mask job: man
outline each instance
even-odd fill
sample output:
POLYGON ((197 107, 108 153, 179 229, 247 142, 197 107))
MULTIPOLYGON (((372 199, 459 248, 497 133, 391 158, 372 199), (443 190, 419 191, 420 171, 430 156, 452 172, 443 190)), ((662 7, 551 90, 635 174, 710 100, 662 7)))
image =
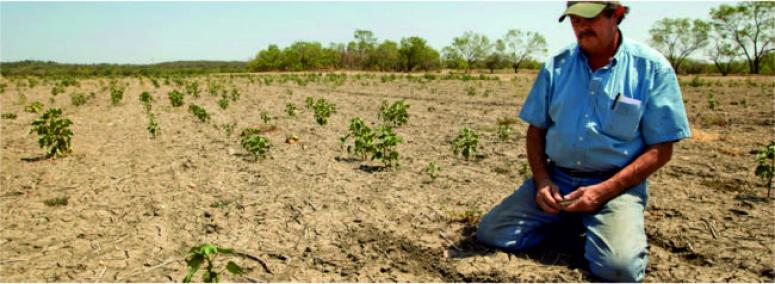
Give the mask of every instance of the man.
POLYGON ((609 281, 638 282, 643 280, 647 261, 647 243, 644 226, 644 213, 647 197, 647 177, 670 160, 674 142, 691 136, 676 76, 669 62, 653 49, 623 37, 618 25, 630 9, 617 2, 580 2, 570 1, 560 21, 568 16, 578 42, 546 60, 518 116, 529 124, 526 145, 529 163, 533 176, 481 219, 476 237, 483 243, 510 251, 518 251, 535 245, 545 237, 543 226, 563 220, 579 220, 585 229, 585 256, 594 275, 609 281))

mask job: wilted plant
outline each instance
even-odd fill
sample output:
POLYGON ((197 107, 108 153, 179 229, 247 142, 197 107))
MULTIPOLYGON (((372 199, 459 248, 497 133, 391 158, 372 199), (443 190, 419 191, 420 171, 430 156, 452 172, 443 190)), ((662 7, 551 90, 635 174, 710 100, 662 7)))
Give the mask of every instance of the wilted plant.
POLYGON ((497 131, 497 135, 500 140, 507 141, 512 136, 513 132, 513 131, 509 124, 500 124, 497 131))
POLYGON ((436 161, 432 161, 425 167, 424 172, 430 177, 431 181, 435 181, 436 177, 437 179, 438 172, 442 170, 441 169, 435 162, 436 161))
POLYGON ((767 197, 770 198, 770 192, 773 186, 773 178, 775 175, 775 140, 773 140, 764 148, 757 151, 755 159, 758 165, 755 169, 755 175, 761 178, 766 185, 768 190, 767 197))
MULTIPOLYGON (((194 247, 189 251, 189 255, 187 261, 187 272, 182 282, 187 283, 191 282, 194 275, 199 269, 203 262, 207 261, 207 267, 206 267, 202 277, 202 282, 209 283, 216 283, 220 281, 219 272, 215 270, 213 263, 216 256, 220 254, 225 255, 236 254, 234 249, 221 247, 213 244, 205 244, 194 247)), ((233 261, 229 261, 226 266, 226 270, 235 275, 244 273, 243 269, 233 261)))
POLYGON ((292 103, 287 103, 285 108, 285 112, 291 117, 295 117, 298 112, 298 108, 292 103))
POLYGON ((322 98, 319 98, 315 103, 313 107, 314 111, 313 116, 315 120, 319 125, 324 125, 328 123, 328 119, 331 115, 336 113, 336 105, 329 102, 322 98))
POLYGON ((476 95, 476 91, 475 87, 471 86, 469 86, 466 88, 466 92, 468 96, 474 96, 476 95))
POLYGON ((149 113, 148 116, 149 121, 148 124, 147 129, 150 134, 151 134, 152 138, 156 138, 160 132, 160 128, 157 123, 155 119, 155 115, 153 113, 149 113))
POLYGON ((231 122, 233 123, 226 123, 222 124, 222 128, 223 128, 225 132, 227 137, 230 137, 233 132, 235 125, 236 127, 236 122, 231 122))
POLYGON ((454 155, 462 154, 465 159, 468 160, 470 156, 476 152, 478 147, 478 134, 472 130, 468 128, 463 128, 459 131, 459 135, 452 141, 452 148, 454 155))
POLYGON ((209 114, 207 112, 204 108, 199 106, 195 104, 190 104, 189 107, 189 112, 190 112, 195 116, 202 122, 207 122, 210 118, 209 114))
POLYGON ((17 118, 17 114, 14 112, 5 112, 0 116, 4 119, 15 119, 17 118))
POLYGON ((72 121, 65 118, 61 118, 62 111, 59 109, 49 109, 39 118, 35 119, 32 123, 32 127, 30 133, 37 133, 39 137, 38 142, 39 146, 46 151, 46 157, 61 156, 70 152, 71 152, 71 138, 73 134, 72 130, 70 128, 72 121))
POLYGON ((183 105, 183 102, 184 94, 177 91, 178 90, 173 90, 168 93, 168 95, 169 99, 172 106, 174 107, 178 107, 183 105))
POLYGON ((401 126, 407 122, 409 116, 406 110, 411 106, 403 101, 405 100, 399 100, 388 106, 387 101, 383 101, 380 107, 378 117, 386 124, 395 127, 401 126))
POLYGON ((69 96, 71 96, 71 101, 72 105, 77 106, 79 106, 85 104, 88 100, 87 96, 85 94, 81 93, 73 93, 69 96))
POLYGON ((44 200, 44 204, 47 206, 51 207, 58 206, 64 206, 68 204, 69 197, 67 196, 62 196, 64 197, 60 197, 44 200))
POLYGON ((24 111, 30 113, 39 113, 43 108, 44 107, 43 104, 37 101, 36 101, 34 102, 33 102, 29 105, 25 106, 24 111))
POLYGON ((269 114, 268 112, 264 111, 263 110, 260 114, 260 116, 264 124, 268 124, 271 120, 272 118, 269 114))

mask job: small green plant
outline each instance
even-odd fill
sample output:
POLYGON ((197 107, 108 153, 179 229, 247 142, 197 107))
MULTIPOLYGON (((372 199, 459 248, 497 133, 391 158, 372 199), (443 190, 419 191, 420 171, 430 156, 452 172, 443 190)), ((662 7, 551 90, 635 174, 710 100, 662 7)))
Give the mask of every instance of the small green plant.
POLYGON ((715 109, 718 105, 718 101, 716 100, 715 93, 711 92, 708 95, 708 106, 710 110, 715 110, 715 109))
MULTIPOLYGON (((187 272, 182 282, 186 283, 190 283, 193 277, 206 260, 207 266, 202 276, 202 282, 209 283, 218 283, 220 279, 219 276, 219 272, 215 270, 213 263, 214 260, 217 255, 231 255, 236 254, 235 250, 230 248, 219 247, 213 244, 205 244, 191 248, 189 252, 187 262, 187 272)), ((233 261, 229 261, 226 266, 226 270, 235 275, 244 273, 243 269, 233 261)))
POLYGON ((83 93, 73 93, 69 96, 71 96, 71 102, 73 106, 79 106, 84 104, 88 101, 88 97, 83 93))
POLYGON ((39 113, 43 108, 44 107, 43 104, 37 101, 33 101, 30 105, 25 106, 24 111, 30 113, 39 113))
POLYGON ((770 198, 770 192, 773 186, 773 178, 775 175, 775 140, 771 140, 765 148, 761 149, 756 152, 755 161, 757 162, 757 166, 755 169, 755 175, 761 178, 766 185, 768 190, 767 193, 767 198, 770 198))
POLYGON ((155 119, 155 115, 153 113, 149 113, 148 116, 148 120, 149 120, 147 128, 148 132, 150 133, 152 138, 156 138, 159 134, 160 132, 160 128, 157 123, 155 119))
POLYGON ((399 143, 402 143, 402 139, 393 132, 392 127, 385 125, 379 125, 376 129, 375 134, 377 139, 378 139, 374 145, 374 152, 371 160, 380 160, 387 167, 397 166, 398 164, 399 154, 395 148, 399 143))
POLYGON ((388 106, 387 101, 383 101, 381 105, 379 110, 378 117, 386 124, 395 127, 401 126, 407 122, 409 116, 406 110, 411 106, 403 101, 405 100, 399 100, 388 106))
POLYGON ((264 111, 263 110, 260 114, 260 116, 264 124, 268 124, 272 119, 268 112, 264 111))
POLYGON ((234 102, 235 102, 239 99, 241 95, 237 89, 235 88, 234 87, 231 91, 230 95, 230 99, 234 102))
POLYGON ((204 108, 199 106, 195 104, 190 104, 189 107, 189 112, 190 112, 202 122, 207 122, 210 118, 209 114, 207 112, 204 108))
POLYGON ((39 137, 38 142, 39 146, 45 149, 46 153, 46 157, 50 157, 61 156, 70 152, 71 152, 71 138, 73 133, 70 127, 72 125, 72 121, 65 118, 61 118, 62 113, 61 109, 49 109, 40 118, 33 120, 30 133, 37 133, 39 137))
POLYGON ((328 119, 331 115, 336 113, 336 105, 329 102, 322 98, 319 98, 313 106, 314 113, 313 116, 316 122, 320 125, 327 125, 328 119))
POLYGON ((126 87, 120 84, 116 81, 111 81, 110 84, 109 88, 110 90, 111 104, 115 106, 119 104, 123 98, 123 95, 126 87))
POLYGON ((468 96, 474 96, 476 95, 476 91, 475 87, 471 86, 469 86, 466 88, 466 92, 468 96))
POLYGON ((312 109, 315 103, 315 102, 314 98, 310 97, 306 97, 305 100, 305 108, 308 109, 312 109))
POLYGON ((228 108, 229 104, 229 101, 226 96, 224 96, 220 99, 218 100, 218 104, 220 108, 224 110, 228 108))
POLYGON ((64 206, 68 204, 69 197, 67 196, 62 196, 64 197, 60 197, 49 199, 43 201, 45 205, 50 207, 59 206, 64 206))
POLYGON ((150 78, 150 80, 152 84, 156 89, 160 88, 160 84, 158 80, 155 78, 150 78))
POLYGON ((512 138, 513 131, 509 124, 502 124, 498 126, 497 134, 498 138, 503 141, 507 141, 511 136, 512 138))
POLYGON ((17 114, 14 112, 5 112, 1 114, 3 120, 4 119, 15 119, 17 118, 17 114))
POLYGON ((200 92, 199 85, 198 81, 192 81, 187 84, 186 83, 185 89, 187 94, 196 98, 198 98, 200 92))
POLYGON ((492 90, 488 89, 487 88, 483 94, 484 97, 488 97, 492 95, 493 94, 492 90))
POLYGON ((478 147, 478 134, 474 131, 468 128, 463 128, 459 131, 459 135, 452 141, 452 148, 454 155, 462 154, 465 159, 468 160, 470 156, 476 152, 478 147))
POLYGON ((361 159, 365 159, 369 153, 370 154, 374 152, 374 139, 375 135, 369 127, 365 124, 361 118, 357 117, 351 119, 349 127, 349 132, 344 136, 340 138, 340 140, 343 146, 349 138, 353 137, 353 144, 347 146, 347 153, 358 155, 361 159))
POLYGON ((692 79, 689 84, 689 86, 694 87, 700 87, 703 85, 703 81, 699 78, 701 77, 695 75, 692 79))
POLYGON ((179 107, 183 105, 183 102, 184 94, 177 91, 178 90, 173 90, 168 93, 168 95, 169 99, 172 106, 175 107, 179 107))
POLYGON ((265 157, 271 147, 269 140, 265 137, 258 134, 260 131, 259 129, 249 128, 244 129, 242 134, 241 143, 242 147, 256 158, 256 159, 265 157))
POLYGON ((57 95, 65 92, 65 87, 61 85, 57 84, 53 86, 51 90, 51 94, 54 96, 58 96, 57 95))
POLYGON ((150 111, 153 100, 153 98, 150 94, 149 92, 145 91, 141 93, 139 97, 140 102, 143 104, 146 111, 146 112, 150 111))
POLYGON ((428 175, 432 183, 438 177, 438 173, 439 171, 440 173, 441 169, 435 162, 436 161, 432 161, 424 168, 424 172, 428 175))
POLYGON ((226 123, 222 124, 222 128, 223 128, 225 132, 227 137, 229 137, 232 135, 235 125, 236 127, 236 122, 231 122, 233 123, 226 123))
POLYGON ((292 103, 290 103, 290 102, 286 104, 285 110, 286 114, 288 114, 289 117, 295 117, 298 112, 298 108, 292 103))

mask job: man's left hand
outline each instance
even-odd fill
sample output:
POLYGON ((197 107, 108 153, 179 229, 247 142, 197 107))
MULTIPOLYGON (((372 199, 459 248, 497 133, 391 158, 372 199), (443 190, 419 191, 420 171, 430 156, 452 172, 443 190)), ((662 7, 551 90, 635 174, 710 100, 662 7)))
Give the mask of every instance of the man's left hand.
POLYGON ((602 194, 602 190, 604 189, 600 183, 595 185, 580 187, 564 197, 564 200, 572 201, 573 202, 562 210, 569 212, 595 212, 605 201, 602 194))

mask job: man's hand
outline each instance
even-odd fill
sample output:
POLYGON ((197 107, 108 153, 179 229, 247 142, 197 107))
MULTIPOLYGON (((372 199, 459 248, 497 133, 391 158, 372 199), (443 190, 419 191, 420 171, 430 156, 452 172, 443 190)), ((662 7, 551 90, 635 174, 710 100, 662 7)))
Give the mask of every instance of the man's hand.
POLYGON ((549 179, 544 179, 540 180, 536 180, 535 185, 537 189, 536 199, 535 200, 538 206, 545 212, 551 214, 558 214, 563 207, 560 203, 563 199, 559 192, 559 187, 549 179))
POLYGON ((597 184, 595 185, 580 187, 564 197, 565 200, 571 202, 562 210, 569 212, 585 212, 587 213, 596 211, 605 201, 601 192, 603 184, 597 184))

